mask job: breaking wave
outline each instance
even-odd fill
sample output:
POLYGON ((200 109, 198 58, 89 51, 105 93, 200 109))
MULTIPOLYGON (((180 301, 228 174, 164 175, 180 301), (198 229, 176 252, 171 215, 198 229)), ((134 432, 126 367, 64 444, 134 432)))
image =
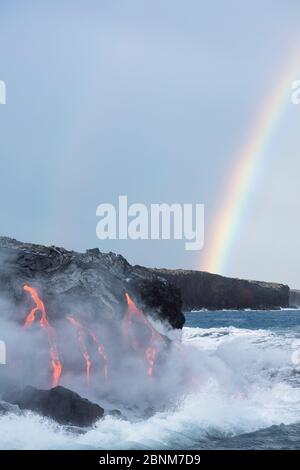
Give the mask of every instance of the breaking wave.
MULTIPOLYGON (((128 410, 120 410, 128 418, 124 420, 111 416, 107 416, 90 429, 84 432, 80 429, 57 425, 51 421, 29 412, 21 415, 12 413, 0 416, 0 449, 115 449, 244 448, 263 448, 267 447, 290 448, 300 447, 299 429, 300 417, 300 367, 293 359, 293 355, 300 345, 300 329, 285 327, 284 323, 274 328, 240 328, 232 325, 228 326, 201 328, 194 326, 184 328, 182 337, 187 364, 198 376, 189 393, 185 393, 165 410, 154 413, 149 417, 139 418, 128 410)), ((244 313, 236 313, 236 324, 244 313)))

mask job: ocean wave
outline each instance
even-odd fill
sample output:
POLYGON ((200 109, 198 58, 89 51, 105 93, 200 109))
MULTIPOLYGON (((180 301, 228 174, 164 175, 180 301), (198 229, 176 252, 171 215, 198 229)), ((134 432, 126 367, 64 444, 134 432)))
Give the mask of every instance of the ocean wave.
POLYGON ((290 387, 281 384, 268 390, 258 389, 248 397, 230 395, 221 391, 215 384, 211 384, 198 393, 186 396, 178 406, 165 412, 157 413, 149 419, 137 421, 124 421, 111 417, 106 417, 85 433, 79 433, 70 429, 56 424, 49 420, 30 413, 23 415, 8 415, 0 417, 0 441, 2 449, 140 449, 155 448, 159 449, 180 448, 198 448, 201 442, 210 439, 225 439, 283 423, 290 424, 299 421, 300 411, 300 394, 290 387), (297 413, 291 409, 291 405, 297 404, 297 413))
POLYGON ((186 393, 166 410, 157 412, 147 419, 130 418, 124 421, 109 415, 82 434, 77 430, 58 425, 49 420, 38 416, 32 413, 4 415, 0 417, 0 448, 5 449, 17 448, 22 449, 146 449, 157 448, 162 449, 195 448, 210 447, 213 440, 228 439, 283 423, 287 425, 300 422, 300 395, 299 380, 300 372, 292 363, 290 357, 293 338, 291 334, 285 335, 262 329, 256 330, 241 329, 233 327, 221 328, 184 328, 183 339, 187 364, 196 378, 189 393, 186 393))

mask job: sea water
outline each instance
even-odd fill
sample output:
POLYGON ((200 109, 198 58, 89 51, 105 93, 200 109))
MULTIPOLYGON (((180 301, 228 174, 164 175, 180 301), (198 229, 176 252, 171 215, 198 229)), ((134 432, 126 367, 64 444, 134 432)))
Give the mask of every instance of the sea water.
POLYGON ((24 415, 8 414, 0 416, 0 449, 225 449, 300 449, 300 358, 300 310, 283 310, 278 311, 204 311, 187 313, 182 338, 185 347, 193 351, 193 361, 200 361, 203 372, 198 378, 197 386, 163 411, 158 412, 147 418, 122 420, 108 415, 86 432, 58 425, 49 420, 29 412, 24 415))

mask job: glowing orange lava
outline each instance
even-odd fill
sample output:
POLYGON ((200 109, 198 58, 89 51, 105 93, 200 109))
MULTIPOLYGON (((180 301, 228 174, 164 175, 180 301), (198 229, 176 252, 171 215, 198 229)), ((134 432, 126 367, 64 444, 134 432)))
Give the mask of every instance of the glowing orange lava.
POLYGON ((86 363, 86 368, 87 380, 89 384, 90 376, 91 362, 89 354, 85 345, 84 337, 84 333, 90 336, 96 345, 98 352, 102 359, 104 364, 103 369, 105 381, 109 380, 108 379, 108 358, 104 347, 99 341, 94 331, 84 326, 77 320, 73 316, 69 316, 68 319, 78 330, 78 339, 82 353, 85 359, 86 363))
POLYGON ((104 364, 103 369, 104 373, 104 377, 107 382, 108 378, 108 357, 105 350, 104 346, 100 343, 97 337, 93 331, 89 329, 87 330, 90 336, 91 336, 97 347, 97 350, 99 354, 102 358, 104 364))
POLYGON ((144 351, 145 357, 148 364, 147 375, 151 378, 153 375, 153 370, 156 362, 157 354, 157 347, 156 345, 159 340, 159 342, 164 341, 163 336, 159 334, 146 317, 140 309, 138 308, 130 297, 127 292, 125 295, 128 307, 125 316, 126 335, 131 341, 131 345, 134 350, 139 351, 141 348, 137 339, 133 334, 132 323, 134 317, 135 317, 146 326, 150 333, 149 344, 144 351))
POLYGON ((27 316, 24 325, 25 328, 29 328, 35 320, 36 314, 39 311, 41 315, 40 322, 41 326, 46 332, 48 339, 50 355, 52 370, 53 370, 52 377, 52 386, 54 387, 58 385, 62 372, 62 366, 59 357, 56 341, 56 334, 54 328, 49 324, 45 307, 43 302, 40 298, 37 292, 34 288, 24 284, 24 291, 29 293, 36 306, 33 308, 27 316))
POLYGON ((86 373, 87 381, 88 385, 90 383, 90 379, 91 361, 87 348, 85 344, 85 338, 84 340, 85 335, 84 328, 80 323, 78 320, 77 320, 72 316, 68 316, 67 318, 71 324, 75 326, 77 330, 78 340, 80 346, 81 352, 85 360, 86 364, 86 373))

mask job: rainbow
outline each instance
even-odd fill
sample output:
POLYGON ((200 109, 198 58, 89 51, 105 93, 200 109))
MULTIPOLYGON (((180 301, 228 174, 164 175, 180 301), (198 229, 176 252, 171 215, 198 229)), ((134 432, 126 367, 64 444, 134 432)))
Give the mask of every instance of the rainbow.
POLYGON ((297 79, 297 74, 300 68, 299 51, 293 55, 293 59, 284 68, 284 72, 256 114, 254 123, 247 134, 246 142, 236 158, 236 165, 232 170, 221 196, 223 201, 219 207, 210 228, 206 244, 200 259, 200 269, 205 271, 223 274, 241 225, 245 206, 248 200, 252 183, 257 171, 260 166, 282 118, 285 110, 291 102, 292 82, 297 79))

